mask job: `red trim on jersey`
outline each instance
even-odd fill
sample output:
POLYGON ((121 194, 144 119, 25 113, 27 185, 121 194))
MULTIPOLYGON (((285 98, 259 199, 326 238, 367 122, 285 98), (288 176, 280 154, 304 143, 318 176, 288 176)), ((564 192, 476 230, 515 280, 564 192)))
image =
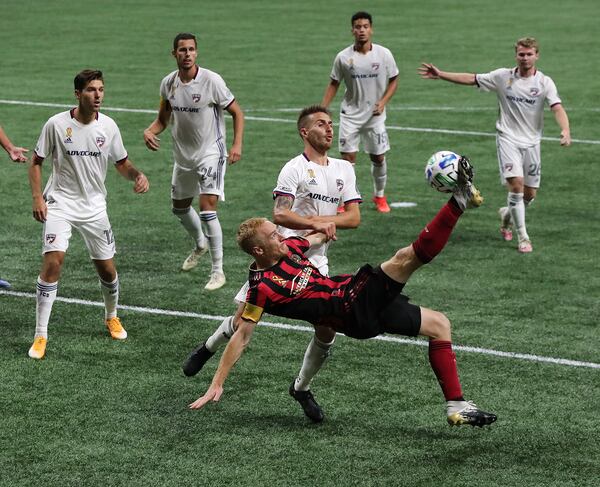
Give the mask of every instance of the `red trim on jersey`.
POLYGON ((355 203, 362 204, 362 201, 363 202, 361 198, 354 198, 356 199, 347 200, 349 201, 344 201, 344 205, 345 204, 355 203))
POLYGON ((36 164, 41 164, 44 160, 46 158, 39 156, 34 150, 33 163, 36 164))
POLYGON ((275 199, 279 196, 288 196, 292 197, 293 200, 295 200, 295 195, 291 193, 288 193, 280 191, 273 191, 273 199, 275 199))
POLYGON ((557 105, 562 105, 562 102, 557 102, 555 103, 551 105, 550 104, 550 108, 551 108, 557 105))
POLYGON ((226 110, 228 108, 236 101, 235 97, 224 109, 226 110))

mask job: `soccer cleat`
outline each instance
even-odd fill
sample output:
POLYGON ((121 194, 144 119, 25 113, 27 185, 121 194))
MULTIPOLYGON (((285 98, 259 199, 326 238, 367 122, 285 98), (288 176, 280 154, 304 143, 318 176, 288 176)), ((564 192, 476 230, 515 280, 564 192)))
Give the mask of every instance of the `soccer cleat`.
POLYGON ((388 204, 386 196, 379 197, 377 196, 373 196, 372 200, 375 204, 377 211, 383 213, 389 213, 391 210, 388 204))
POLYGON ((519 241, 518 248, 518 252, 523 253, 531 253, 533 250, 532 244, 531 244, 530 240, 526 239, 519 241))
POLYGON ((11 284, 7 281, 1 278, 0 279, 0 289, 9 289, 11 288, 11 284))
POLYGON ((208 282, 205 286, 204 289, 211 291, 221 288, 226 282, 225 274, 221 272, 211 272, 210 278, 208 282))
POLYGON ((118 317, 115 317, 104 320, 109 331, 112 338, 114 339, 123 340, 127 338, 127 332, 123 327, 118 317))
POLYGON ((479 190, 472 183, 474 174, 473 167, 467 157, 461 156, 458 165, 458 179, 453 194, 455 200, 463 211, 469 208, 475 208, 480 207, 484 200, 479 190))
POLYGON ((211 352, 205 347, 206 342, 204 342, 199 346, 193 350, 187 359, 182 368, 184 374, 189 377, 196 375, 203 367, 208 360, 213 356, 215 352, 211 352))
POLYGON ((185 260, 182 265, 181 269, 184 271, 188 271, 192 269, 197 266, 199 261, 200 257, 206 253, 208 249, 208 245, 207 247, 195 248, 185 260))
POLYGON ((314 422, 318 423, 322 422, 324 418, 324 414, 322 409, 315 399, 311 391, 310 390, 304 391, 297 391, 294 386, 295 380, 290 384, 289 393, 301 406, 306 416, 314 422))
POLYGON ((34 337, 34 341, 28 352, 29 357, 35 359, 42 359, 45 355, 47 340, 48 339, 41 336, 34 337))
POLYGON ((471 401, 448 401, 447 406, 447 422, 452 426, 468 425, 482 427, 493 423, 497 420, 497 416, 495 414, 486 412, 481 410, 471 401))
POLYGON ((511 216, 509 211, 507 207, 501 207, 498 211, 501 221, 500 230, 502 237, 504 241, 511 241, 513 237, 511 220, 511 216))

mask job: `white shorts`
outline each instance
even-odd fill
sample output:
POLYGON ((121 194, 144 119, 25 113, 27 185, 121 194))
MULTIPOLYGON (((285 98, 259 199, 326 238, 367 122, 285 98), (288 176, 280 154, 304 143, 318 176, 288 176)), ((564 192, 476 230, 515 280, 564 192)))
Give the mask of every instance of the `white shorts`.
POLYGON ((533 188, 539 188, 541 179, 541 167, 540 144, 525 148, 519 147, 505 137, 497 136, 496 141, 501 183, 506 185, 506 179, 512 177, 523 177, 525 186, 533 188))
POLYGON ((175 163, 173 169, 171 185, 172 183, 171 198, 177 200, 192 198, 201 194, 217 195, 221 201, 224 201, 224 180, 227 164, 226 158, 217 155, 204 158, 199 165, 193 168, 185 168, 175 163))
MULTIPOLYGON (((249 281, 246 281, 235 296, 234 301, 236 305, 246 302, 247 293, 249 288, 249 281)), ((321 266, 317 268, 322 275, 327 276, 328 274, 328 261, 326 257, 323 258, 325 259, 321 262, 321 266)), ((314 266, 315 264, 312 259, 309 259, 314 266)))
POLYGON ((116 252, 115 242, 114 237, 108 217, 106 213, 101 214, 99 218, 90 222, 79 222, 66 219, 48 212, 46 221, 43 227, 43 245, 42 254, 54 251, 66 252, 68 248, 70 239, 72 234, 72 228, 75 228, 81 235, 84 241, 91 259, 96 260, 105 260, 112 259, 116 252))
POLYGON ((339 151, 343 153, 356 153, 359 149, 359 142, 362 142, 365 152, 369 154, 378 155, 384 154, 390 150, 388 136, 384 122, 366 127, 350 121, 342 115, 340 116, 339 137, 339 151))

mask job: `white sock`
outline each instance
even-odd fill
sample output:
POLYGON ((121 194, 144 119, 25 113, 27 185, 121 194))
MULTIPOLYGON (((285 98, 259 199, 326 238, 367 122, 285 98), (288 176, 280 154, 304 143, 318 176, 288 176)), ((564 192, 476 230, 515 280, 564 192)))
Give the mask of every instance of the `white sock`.
POLYGON ((371 173, 373 181, 374 187, 374 195, 377 197, 383 197, 387 179, 387 165, 385 157, 381 164, 376 164, 372 162, 371 167, 371 173))
POLYGON ((525 219, 525 205, 523 201, 523 193, 515 193, 509 192, 508 194, 507 201, 513 224, 518 234, 519 241, 526 240, 530 240, 526 230, 525 219))
POLYGON ((304 357, 302 366, 294 385, 295 390, 300 391, 305 391, 309 389, 311 381, 318 371, 319 371, 330 354, 330 350, 336 338, 329 343, 323 343, 314 335, 306 350, 304 357))
POLYGON ((203 233, 200 218, 197 212, 190 206, 190 207, 184 209, 172 208, 173 213, 180 221, 182 225, 195 242, 197 248, 206 248, 206 239, 203 233))
POLYGON ((36 287, 36 325, 34 338, 40 336, 48 339, 48 334, 47 329, 52 307, 57 295, 58 282, 50 283, 43 281, 38 275, 36 287))
POLYGON ((105 305, 105 319, 113 318, 117 316, 117 308, 119 293, 119 287, 118 274, 112 282, 107 282, 101 279, 100 280, 100 285, 105 305))
POLYGON ((223 272, 223 239, 221 226, 216 211, 200 211, 200 218, 203 231, 208 240, 210 253, 212 261, 212 272, 223 272))
POLYGON ((217 351, 220 346, 228 342, 231 337, 235 331, 233 325, 233 315, 224 319, 220 325, 210 337, 206 340, 205 345, 208 350, 213 353, 217 351))

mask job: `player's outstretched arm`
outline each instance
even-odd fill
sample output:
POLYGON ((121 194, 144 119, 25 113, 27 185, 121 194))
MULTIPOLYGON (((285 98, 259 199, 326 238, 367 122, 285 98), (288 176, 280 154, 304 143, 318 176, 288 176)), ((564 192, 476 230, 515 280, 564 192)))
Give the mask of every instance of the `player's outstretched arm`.
POLYGON ((476 85, 475 74, 471 73, 466 73, 446 72, 441 70, 431 63, 422 63, 420 67, 417 70, 418 74, 424 79, 440 79, 458 84, 467 85, 476 85))
POLYGON ((330 81, 326 88, 321 104, 324 107, 328 108, 330 104, 335 97, 337 93, 339 86, 339 81, 330 78, 330 81))
POLYGON ((223 385, 230 371, 241 356, 250 341, 253 332, 256 325, 253 321, 247 320, 243 318, 239 318, 236 331, 232 336, 224 351, 214 376, 211 384, 206 393, 188 406, 191 409, 200 409, 209 402, 218 402, 223 394, 223 385))
POLYGON ((318 219, 313 217, 306 217, 298 214, 291 210, 293 203, 293 198, 288 195, 278 195, 275 199, 273 211, 273 222, 277 225, 296 230, 311 230, 324 233, 331 239, 335 239, 336 226, 334 221, 334 217, 318 219))
POLYGON ((242 146, 244 127, 244 115, 237 101, 235 99, 226 109, 233 119, 233 128, 234 138, 233 143, 229 151, 228 163, 233 164, 240 160, 242 156, 242 146))
POLYGON ((159 150, 160 146, 160 138, 157 136, 164 131, 168 125, 172 110, 170 103, 166 100, 161 100, 157 117, 143 133, 144 141, 148 149, 155 151, 159 150))
POLYGON ((33 218, 40 222, 46 222, 47 206, 43 196, 41 187, 42 175, 42 170, 41 166, 43 162, 43 159, 38 157, 34 152, 28 172, 28 176, 32 195, 32 202, 33 218))
POLYGON ((134 166, 128 158, 125 161, 117 164, 116 167, 117 171, 126 179, 134 182, 134 187, 133 189, 135 193, 144 193, 148 191, 149 187, 149 183, 145 175, 134 166))
POLYGON ((28 152, 28 149, 14 146, 0 125, 0 144, 6 151, 13 162, 20 162, 22 163, 27 162, 27 158, 25 154, 28 152))
POLYGON ((563 146, 571 146, 571 140, 569 120, 566 112, 561 104, 557 104, 550 107, 554 115, 555 119, 561 130, 560 144, 563 146))

